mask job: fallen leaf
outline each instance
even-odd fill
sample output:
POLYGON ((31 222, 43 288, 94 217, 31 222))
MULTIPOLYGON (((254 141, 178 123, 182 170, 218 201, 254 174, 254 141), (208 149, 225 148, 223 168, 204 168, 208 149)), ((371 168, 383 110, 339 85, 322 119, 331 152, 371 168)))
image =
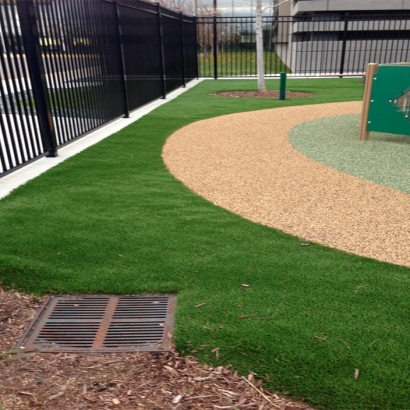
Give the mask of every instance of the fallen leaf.
POLYGON ((354 378, 357 379, 358 379, 359 375, 359 369, 355 369, 354 374, 354 378))
POLYGON ((237 396, 239 394, 228 390, 220 389, 219 390, 222 394, 227 396, 229 397, 233 396, 237 396))
POLYGON ((199 382, 208 380, 213 379, 213 376, 207 376, 205 377, 196 377, 192 380, 199 382))
POLYGON ((165 365, 164 364, 164 368, 171 374, 176 377, 179 377, 179 372, 175 369, 169 366, 165 365))
POLYGON ((215 353, 216 358, 218 361, 219 357, 219 352, 220 348, 218 347, 212 350, 210 351, 214 353, 215 353))
POLYGON ((99 401, 94 398, 85 394, 82 394, 82 397, 86 400, 90 402, 95 403, 99 401))
POLYGON ((65 393, 65 390, 63 390, 56 394, 51 396, 46 400, 49 401, 50 401, 60 397, 65 393))
POLYGON ((173 404, 179 404, 181 400, 183 397, 182 395, 178 395, 174 397, 172 401, 173 404))

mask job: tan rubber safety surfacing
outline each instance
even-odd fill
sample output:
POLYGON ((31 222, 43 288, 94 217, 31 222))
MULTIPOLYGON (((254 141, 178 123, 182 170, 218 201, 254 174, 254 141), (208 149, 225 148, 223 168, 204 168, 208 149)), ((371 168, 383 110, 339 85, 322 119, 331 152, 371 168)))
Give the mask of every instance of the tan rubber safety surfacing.
MULTIPOLYGON (((314 161, 295 150, 288 141, 288 132, 295 126, 304 122, 317 119, 360 112, 362 102, 347 102, 271 109, 223 116, 193 123, 179 130, 170 136, 163 148, 163 160, 172 174, 199 195, 220 206, 255 222, 279 229, 293 235, 334 248, 383 261, 410 267, 410 195, 334 170, 314 161)), ((334 129, 334 137, 337 138, 338 130, 334 129)))

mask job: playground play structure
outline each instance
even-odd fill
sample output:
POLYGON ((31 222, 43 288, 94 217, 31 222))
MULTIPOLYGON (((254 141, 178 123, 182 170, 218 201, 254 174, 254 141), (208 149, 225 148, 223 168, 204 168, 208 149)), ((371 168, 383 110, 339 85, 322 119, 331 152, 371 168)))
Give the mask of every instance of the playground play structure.
POLYGON ((370 131, 382 132, 394 134, 406 135, 410 136, 410 63, 386 64, 380 65, 376 63, 370 63, 366 73, 362 111, 359 135, 359 140, 368 140, 370 131))

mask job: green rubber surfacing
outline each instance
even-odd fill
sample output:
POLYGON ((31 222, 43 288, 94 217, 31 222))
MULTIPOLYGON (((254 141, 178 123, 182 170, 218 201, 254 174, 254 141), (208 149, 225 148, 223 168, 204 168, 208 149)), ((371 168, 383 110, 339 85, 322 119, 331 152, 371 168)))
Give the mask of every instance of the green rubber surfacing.
POLYGON ((289 132, 289 141, 296 150, 308 157, 322 164, 348 174, 410 194, 410 138, 406 136, 375 132, 371 132, 370 141, 358 141, 360 118, 360 114, 351 114, 349 115, 333 117, 306 122, 295 127, 289 132))

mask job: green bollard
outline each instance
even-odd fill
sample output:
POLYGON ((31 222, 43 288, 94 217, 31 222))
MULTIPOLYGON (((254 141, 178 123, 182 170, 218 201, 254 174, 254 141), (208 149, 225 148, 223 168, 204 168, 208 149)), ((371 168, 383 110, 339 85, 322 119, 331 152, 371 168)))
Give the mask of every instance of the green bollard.
POLYGON ((285 100, 286 96, 286 72, 281 72, 280 75, 280 91, 279 100, 285 100))

